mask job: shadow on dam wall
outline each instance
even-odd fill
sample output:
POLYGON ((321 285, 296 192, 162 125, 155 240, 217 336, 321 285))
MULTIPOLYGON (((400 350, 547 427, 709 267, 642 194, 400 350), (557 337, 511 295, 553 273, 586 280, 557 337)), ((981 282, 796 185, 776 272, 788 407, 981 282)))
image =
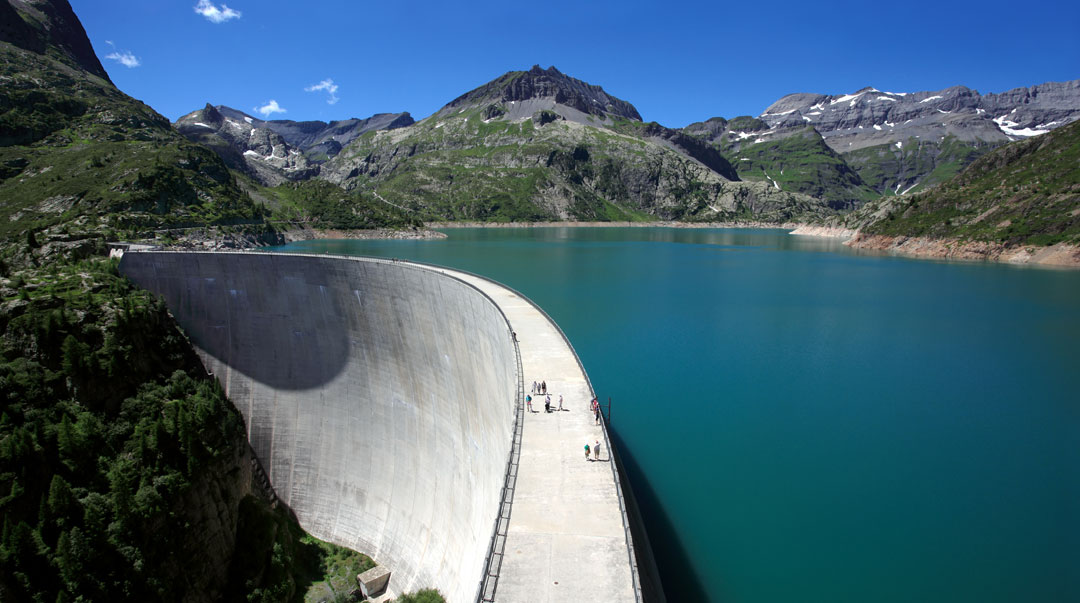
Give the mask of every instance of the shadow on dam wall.
POLYGON ((616 447, 639 511, 645 524, 651 549, 649 553, 655 561, 662 583, 663 594, 670 602, 685 601, 703 602, 724 600, 722 596, 709 597, 687 554, 657 496, 627 447, 614 429, 609 427, 609 434, 616 447))
POLYGON ((499 505, 511 443, 518 379, 516 357, 508 326, 499 308, 477 289, 453 277, 405 263, 287 254, 179 252, 131 252, 124 254, 119 270, 139 285, 162 297, 245 419, 249 439, 279 498, 293 510, 303 528, 317 537, 370 554, 393 572, 390 586, 396 593, 437 586, 452 603, 475 599, 499 505))
POLYGON ((151 277, 165 282, 150 290, 164 294, 170 310, 180 318, 189 337, 201 351, 254 381, 279 390, 309 390, 325 385, 339 375, 347 363, 349 326, 339 297, 328 290, 332 282, 340 281, 341 274, 328 274, 326 270, 311 270, 277 261, 270 255, 244 255, 243 270, 220 271, 216 265, 221 261, 214 255, 182 254, 160 254, 155 261, 152 274, 137 271, 128 263, 129 276, 142 285, 151 277), (264 287, 272 280, 273 288, 264 287))

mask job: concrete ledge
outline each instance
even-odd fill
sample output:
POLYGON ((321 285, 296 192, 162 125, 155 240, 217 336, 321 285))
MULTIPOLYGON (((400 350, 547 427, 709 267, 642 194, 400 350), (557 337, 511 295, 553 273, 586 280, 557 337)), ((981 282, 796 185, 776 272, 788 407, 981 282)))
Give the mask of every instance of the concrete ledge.
POLYGON ((378 565, 358 575, 357 579, 362 595, 366 598, 375 597, 383 593, 387 587, 390 579, 391 571, 382 565, 378 565))

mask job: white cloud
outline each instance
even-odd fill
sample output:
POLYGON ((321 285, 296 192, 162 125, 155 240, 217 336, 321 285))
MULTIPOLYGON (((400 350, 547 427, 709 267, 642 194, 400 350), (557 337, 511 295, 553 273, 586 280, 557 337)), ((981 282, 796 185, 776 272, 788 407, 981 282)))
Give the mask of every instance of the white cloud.
POLYGON ((124 51, 126 52, 115 52, 105 55, 106 59, 114 60, 129 68, 139 67, 141 64, 140 60, 130 52, 124 51))
POLYGON ((111 40, 106 40, 106 44, 113 48, 113 52, 105 55, 105 59, 113 60, 118 62, 126 67, 131 68, 137 67, 141 65, 140 61, 134 54, 129 51, 120 51, 111 40))
POLYGON ((328 104, 332 105, 339 101, 339 99, 336 93, 339 87, 334 83, 332 79, 328 78, 316 84, 305 88, 306 92, 326 91, 329 95, 327 102, 328 104))
POLYGON ((224 4, 219 8, 212 3, 211 0, 199 0, 198 4, 194 7, 195 12, 212 22, 218 24, 233 19, 237 19, 243 16, 241 12, 230 8, 224 4))
POLYGON ((255 107, 254 110, 265 117, 269 117, 271 114, 278 113, 284 113, 287 111, 279 105, 276 100, 271 99, 268 103, 260 107, 255 107))

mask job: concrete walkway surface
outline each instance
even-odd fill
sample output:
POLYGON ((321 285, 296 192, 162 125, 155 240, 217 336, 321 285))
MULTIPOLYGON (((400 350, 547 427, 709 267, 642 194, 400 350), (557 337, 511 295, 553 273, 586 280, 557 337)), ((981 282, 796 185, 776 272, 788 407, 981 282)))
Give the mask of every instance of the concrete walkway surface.
POLYGON ((549 603, 569 601, 612 602, 635 602, 635 584, 617 486, 603 428, 596 424, 589 406, 593 394, 575 354, 556 326, 534 305, 511 290, 482 278, 452 270, 436 269, 472 284, 491 298, 502 309, 518 338, 527 395, 533 381, 545 381, 556 410, 560 393, 564 397, 563 411, 544 412, 544 396, 533 395, 533 413, 525 411, 519 468, 502 565, 494 600, 501 602, 549 603), (600 460, 584 459, 584 444, 594 447, 598 439, 601 444, 600 460))

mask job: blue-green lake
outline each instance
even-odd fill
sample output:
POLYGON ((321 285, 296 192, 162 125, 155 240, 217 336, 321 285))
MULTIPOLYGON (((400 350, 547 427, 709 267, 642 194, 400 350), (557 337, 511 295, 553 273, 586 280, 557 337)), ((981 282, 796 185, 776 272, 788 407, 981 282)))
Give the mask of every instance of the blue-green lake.
POLYGON ((780 230, 552 227, 527 229, 453 229, 443 241, 315 241, 288 245, 287 250, 406 258, 478 272, 519 290, 550 312, 575 345, 602 401, 612 397, 612 423, 644 516, 669 601, 757 602, 1080 602, 1080 272, 979 263, 939 262, 854 253, 833 240, 791 236, 780 230))

